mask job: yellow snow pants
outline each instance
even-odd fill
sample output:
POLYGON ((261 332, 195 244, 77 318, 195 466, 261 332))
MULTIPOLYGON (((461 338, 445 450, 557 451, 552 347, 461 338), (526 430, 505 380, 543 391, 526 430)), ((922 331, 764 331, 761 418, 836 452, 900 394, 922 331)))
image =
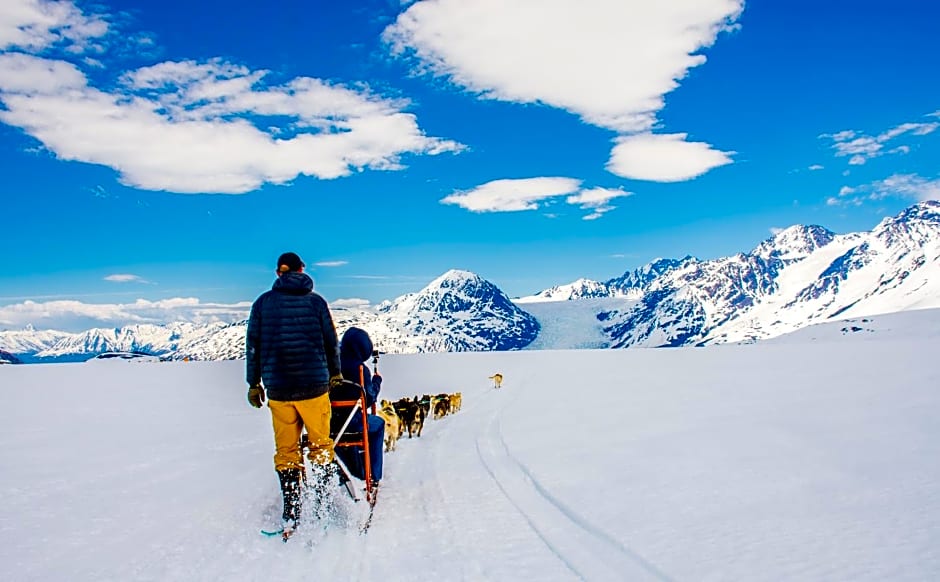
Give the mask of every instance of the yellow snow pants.
POLYGON ((302 431, 305 426, 310 443, 309 460, 314 464, 327 464, 333 461, 333 444, 329 434, 330 430, 331 406, 328 392, 320 397, 297 401, 268 401, 272 416, 276 450, 274 457, 274 464, 277 471, 296 468, 302 470, 304 466, 299 443, 302 431))

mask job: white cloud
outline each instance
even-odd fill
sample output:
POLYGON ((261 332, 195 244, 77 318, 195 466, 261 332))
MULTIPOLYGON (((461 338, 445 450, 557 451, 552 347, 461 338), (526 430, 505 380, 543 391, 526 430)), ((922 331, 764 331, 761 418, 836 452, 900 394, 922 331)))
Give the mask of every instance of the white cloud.
POLYGON ((616 198, 633 196, 635 194, 619 189, 593 188, 594 189, 583 190, 576 194, 566 198, 566 202, 570 204, 579 205, 581 209, 588 209, 593 211, 592 213, 584 216, 583 220, 594 220, 617 207, 611 206, 610 201, 616 198))
POLYGON ((316 262, 314 266, 327 268, 344 266, 348 264, 348 261, 337 260, 339 261, 326 261, 316 262))
POLYGON ((940 200, 940 179, 927 179, 917 175, 911 174, 902 175, 896 174, 882 181, 873 183, 872 187, 875 192, 883 196, 896 195, 921 201, 934 200, 940 200))
MULTIPOLYGON (((487 0, 438 0, 413 3, 383 34, 395 54, 412 56, 419 64, 419 70, 448 78, 455 84, 486 98, 521 103, 539 103, 570 111, 592 125, 609 128, 623 135, 650 132, 657 124, 657 113, 664 107, 664 96, 676 88, 690 69, 707 61, 699 51, 712 45, 720 32, 732 28, 743 8, 742 0, 676 0, 658 3, 641 0, 487 0)), ((701 165, 702 151, 710 149, 702 142, 690 148, 671 148, 680 157, 691 156, 691 160, 677 160, 683 165, 696 167, 681 180, 699 175, 716 165, 701 165)), ((629 153, 660 144, 655 139, 635 142, 629 153)), ((722 151, 711 156, 731 162, 722 151)), ((674 140, 681 134, 674 134, 665 139, 674 140)), ((616 172, 619 163, 610 167, 616 172)))
POLYGON ((233 304, 201 303, 197 298, 172 298, 158 301, 139 299, 131 303, 119 304, 93 304, 70 300, 62 300, 43 302, 26 301, 18 304, 0 306, 0 326, 11 328, 22 328, 30 324, 39 329, 56 329, 66 331, 78 331, 96 327, 115 327, 137 324, 162 324, 168 322, 189 322, 202 324, 216 322, 233 322, 247 318, 251 302, 242 302, 233 304))
POLYGON ((113 274, 104 277, 105 282, 106 281, 121 283, 136 282, 143 283, 149 282, 137 275, 129 274, 113 274))
POLYGON ((811 171, 816 171, 823 170, 825 166, 818 164, 814 164, 810 166, 807 168, 811 171))
POLYGON ((674 182, 692 179, 714 168, 731 163, 731 155, 735 152, 724 152, 715 150, 707 143, 686 141, 686 134, 652 134, 648 133, 618 138, 607 165, 608 170, 615 174, 628 178, 664 182, 674 182))
MULTIPOLYGON (((384 98, 365 88, 354 88, 302 76, 277 85, 265 83, 270 74, 220 60, 167 62, 123 73, 118 84, 105 90, 92 85, 89 79, 74 63, 20 52, 0 52, 0 121, 23 130, 61 159, 105 165, 119 171, 121 182, 134 187, 183 193, 245 193, 266 184, 284 184, 302 175, 331 180, 364 169, 394 170, 402 168, 401 156, 461 151, 462 144, 425 135, 405 100, 384 98)), ((102 19, 79 20, 80 12, 71 3, 34 0, 11 0, 0 8, 0 48, 22 47, 35 53, 66 38, 76 42, 108 31, 102 19)))
MULTIPOLYGON (((614 208, 609 202, 615 198, 633 196, 633 193, 618 189, 598 188, 580 189, 581 180, 559 177, 540 177, 523 179, 506 179, 492 181, 465 192, 455 192, 440 201, 444 204, 453 204, 474 212, 510 212, 536 210, 560 196, 567 196, 564 202, 592 212, 582 218, 593 221, 614 208)), ((545 213, 546 218, 557 218, 557 213, 545 213)))
POLYGON ((449 195, 440 201, 445 204, 454 204, 473 212, 502 212, 532 210, 539 208, 539 203, 548 199, 576 192, 581 184, 580 180, 558 177, 539 177, 524 179, 505 179, 488 182, 468 192, 459 192, 449 195))
POLYGON ((832 148, 836 150, 836 157, 850 157, 849 165, 863 165, 869 160, 887 154, 900 153, 904 154, 909 153, 910 147, 906 145, 900 145, 888 150, 885 149, 888 142, 906 134, 914 136, 922 136, 930 134, 940 127, 940 122, 917 123, 907 122, 887 130, 875 136, 864 135, 852 130, 841 131, 834 134, 822 134, 820 138, 827 138, 833 141, 832 148))
POLYGON ((330 307, 333 308, 366 309, 370 306, 370 302, 368 300, 360 298, 348 298, 335 300, 330 302, 330 307))
POLYGON ((71 2, 44 0, 3 0, 0 4, 0 50, 16 49, 32 51, 42 50, 55 46, 60 46, 72 53, 79 53, 98 48, 91 43, 92 39, 100 38, 108 33, 109 26, 104 17, 97 15, 87 15, 71 2))
POLYGON ((840 189, 837 197, 828 198, 827 205, 845 205, 858 206, 869 201, 878 201, 889 197, 910 199, 917 201, 940 200, 940 179, 928 179, 915 174, 895 174, 885 179, 854 187, 845 186, 840 189))

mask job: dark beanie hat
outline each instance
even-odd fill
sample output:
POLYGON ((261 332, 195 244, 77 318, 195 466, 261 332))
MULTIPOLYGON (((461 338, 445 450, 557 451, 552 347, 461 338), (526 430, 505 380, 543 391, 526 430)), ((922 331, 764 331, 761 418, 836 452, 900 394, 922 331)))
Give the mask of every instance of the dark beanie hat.
POLYGON ((277 269, 279 272, 298 271, 305 266, 305 265, 299 256, 295 253, 291 252, 281 254, 277 261, 277 269))

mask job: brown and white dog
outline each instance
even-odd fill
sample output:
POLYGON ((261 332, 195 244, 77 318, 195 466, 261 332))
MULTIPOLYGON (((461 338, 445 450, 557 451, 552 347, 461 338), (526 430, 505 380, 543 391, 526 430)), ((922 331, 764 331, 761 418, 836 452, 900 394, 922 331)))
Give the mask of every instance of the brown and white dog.
POLYGON ((497 373, 493 375, 488 378, 494 381, 494 388, 498 389, 501 388, 501 384, 503 379, 503 377, 501 373, 497 373))
POLYGON ((385 452, 394 451, 396 447, 397 441, 401 434, 400 420, 391 401, 382 399, 381 402, 381 408, 378 409, 376 414, 383 419, 385 423, 384 442, 384 448, 385 452))

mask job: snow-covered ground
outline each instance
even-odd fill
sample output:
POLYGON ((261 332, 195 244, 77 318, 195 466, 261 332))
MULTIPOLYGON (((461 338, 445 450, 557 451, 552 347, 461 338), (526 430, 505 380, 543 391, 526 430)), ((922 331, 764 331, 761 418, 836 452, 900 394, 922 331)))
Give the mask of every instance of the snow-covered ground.
POLYGON ((268 411, 247 406, 242 362, 109 363, 0 366, 0 580, 385 580, 918 580, 940 580, 940 371, 935 362, 940 312, 930 309, 908 319, 879 315, 858 326, 870 332, 842 332, 843 322, 763 343, 680 349, 570 350, 384 356, 384 397, 462 391, 464 405, 457 414, 428 422, 421 439, 404 439, 386 458, 386 475, 372 528, 364 537, 336 522, 327 530, 310 525, 287 544, 257 533, 275 519, 280 502, 272 461, 273 445, 268 411), (502 390, 494 390, 488 377, 499 370, 505 377, 502 390))

